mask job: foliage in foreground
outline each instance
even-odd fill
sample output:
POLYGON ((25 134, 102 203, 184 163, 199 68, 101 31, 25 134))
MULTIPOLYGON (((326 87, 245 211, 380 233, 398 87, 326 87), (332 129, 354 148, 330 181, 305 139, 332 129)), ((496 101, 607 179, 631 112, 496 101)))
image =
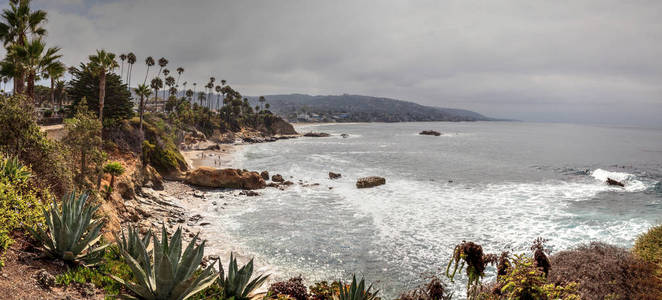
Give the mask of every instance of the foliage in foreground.
POLYGON ((253 296, 253 292, 261 286, 267 279, 269 275, 260 275, 250 281, 253 273, 253 260, 251 259, 247 264, 240 268, 238 266, 236 258, 231 254, 230 260, 229 262, 227 276, 224 271, 222 264, 220 264, 219 269, 220 276, 218 282, 223 292, 223 299, 248 300, 253 296))
POLYGON ((639 236, 636 241, 633 249, 633 253, 637 256, 645 261, 657 264, 659 269, 662 269, 662 225, 658 225, 650 229, 645 233, 639 236))
POLYGON ((63 198, 60 206, 54 200, 49 209, 43 211, 45 222, 48 228, 45 230, 41 227, 34 228, 26 227, 36 239, 42 243, 47 255, 70 262, 79 261, 89 265, 93 265, 99 262, 103 256, 104 250, 107 246, 94 247, 101 239, 100 231, 104 224, 104 221, 99 219, 93 219, 95 213, 99 207, 98 205, 90 205, 87 201, 89 196, 85 193, 78 196, 73 192, 63 198))
POLYGON ((398 300, 448 300, 452 299, 453 293, 447 289, 447 288, 439 278, 434 275, 427 284, 418 288, 401 294, 398 298, 398 300))
POLYGON ((655 264, 641 260, 626 249, 602 243, 595 242, 588 244, 582 245, 572 250, 558 252, 550 257, 552 267, 547 279, 549 283, 563 283, 573 281, 579 283, 578 291, 582 299, 662 299, 662 284, 659 277, 655 276, 656 268, 655 264))
POLYGON ((38 191, 31 182, 31 171, 26 167, 16 158, 5 158, 0 155, 0 221, 0 262, 0 268, 3 264, 1 257, 4 251, 14 242, 10 235, 12 231, 21 229, 23 225, 31 226, 43 222, 43 216, 42 211, 44 206, 39 199, 39 194, 47 194, 47 191, 38 191))
POLYGON ((365 282, 363 278, 357 283, 356 277, 354 274, 353 276, 351 284, 347 286, 341 283, 340 291, 338 295, 334 296, 334 299, 339 300, 372 300, 379 299, 375 296, 378 294, 379 290, 372 292, 371 293, 372 285, 371 283, 366 289, 365 282))
MULTIPOLYGON (((153 238, 153 249, 150 254, 147 249, 149 245, 142 243, 147 239, 133 238, 126 239, 121 242, 120 251, 123 258, 130 268, 135 278, 135 282, 125 280, 113 275, 114 279, 131 291, 141 299, 186 299, 210 286, 217 277, 213 269, 213 265, 196 274, 204 254, 205 241, 196 247, 197 236, 191 241, 182 254, 182 240, 181 227, 177 230, 169 240, 165 227, 163 227, 161 241, 157 237, 153 238)), ((125 298, 134 299, 131 295, 121 295, 125 298)))
MULTIPOLYGON (((86 283, 92 283, 97 287, 103 289, 107 295, 116 295, 120 293, 123 286, 108 275, 112 274, 126 280, 130 280, 132 276, 131 270, 124 262, 117 246, 113 245, 104 253, 103 262, 92 268, 80 266, 70 269, 66 272, 56 276, 56 284, 68 286, 73 283, 85 284, 86 283)), ((110 296, 105 297, 110 299, 110 296)))
POLYGON ((288 279, 290 280, 273 283, 269 288, 268 292, 274 297, 279 297, 282 295, 289 297, 296 300, 308 300, 308 294, 306 286, 303 284, 303 280, 301 276, 297 277, 288 279))
POLYGON ((73 184, 69 160, 65 158, 68 150, 60 144, 47 138, 45 133, 41 132, 34 113, 34 108, 30 105, 31 101, 22 96, 8 96, 0 95, 0 151, 6 155, 16 157, 32 169, 34 183, 42 190, 49 190, 60 196, 70 190, 73 184))

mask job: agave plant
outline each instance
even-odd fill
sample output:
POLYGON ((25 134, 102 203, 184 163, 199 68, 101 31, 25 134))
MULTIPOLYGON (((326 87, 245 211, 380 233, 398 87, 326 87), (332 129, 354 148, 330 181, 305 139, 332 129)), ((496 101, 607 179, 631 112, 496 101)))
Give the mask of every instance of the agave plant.
POLYGON ((236 258, 231 254, 230 261, 228 267, 228 273, 226 278, 222 263, 220 266, 220 277, 218 281, 223 291, 223 299, 246 300, 250 299, 253 295, 253 292, 261 286, 267 279, 270 275, 260 275, 251 281, 253 270, 253 261, 251 258, 250 262, 239 269, 236 258))
POLYGON ((142 239, 140 237, 137 230, 133 227, 129 226, 127 231, 129 235, 125 235, 123 231, 121 232, 121 236, 115 235, 115 239, 121 252, 124 251, 128 253, 131 257, 140 262, 148 262, 149 253, 147 250, 149 246, 152 235, 152 231, 148 231, 142 239))
POLYGON ((378 298, 376 296, 379 290, 371 293, 372 284, 365 288, 365 280, 362 278, 360 282, 357 283, 356 277, 354 274, 351 285, 347 286, 341 283, 341 287, 338 295, 333 296, 335 300, 373 300, 378 298))
POLYGON ((138 298, 127 295, 121 295, 126 299, 144 299, 181 300, 186 299, 213 284, 218 275, 214 273, 213 265, 202 271, 196 276, 196 271, 200 265, 204 253, 205 241, 196 247, 197 234, 182 253, 182 238, 181 229, 179 227, 168 242, 167 230, 163 227, 161 241, 155 235, 153 239, 153 250, 151 254, 147 251, 148 238, 139 239, 135 232, 129 232, 129 238, 120 241, 119 246, 122 256, 133 272, 136 282, 127 282, 113 275, 111 277, 136 294, 138 298))
POLYGON ((67 261, 79 261, 89 265, 93 265, 99 262, 103 256, 104 250, 108 245, 98 247, 94 247, 101 238, 100 231, 105 221, 98 219, 93 219, 94 214, 100 206, 87 204, 88 194, 84 193, 78 196, 73 192, 63 198, 60 207, 54 200, 48 211, 44 210, 45 221, 47 226, 47 231, 40 227, 35 229, 28 227, 27 229, 42 243, 47 255, 67 261))
POLYGON ((19 182, 27 180, 31 175, 30 170, 20 162, 17 157, 13 157, 5 158, 0 157, 0 178, 4 178, 11 182, 19 182))

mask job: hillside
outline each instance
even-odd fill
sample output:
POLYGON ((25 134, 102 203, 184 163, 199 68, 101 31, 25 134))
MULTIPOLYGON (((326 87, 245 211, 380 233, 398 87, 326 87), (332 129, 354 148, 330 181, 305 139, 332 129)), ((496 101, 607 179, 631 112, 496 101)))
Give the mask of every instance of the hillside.
MULTIPOLYGON (((401 122, 424 121, 483 121, 496 120, 474 112, 466 110, 434 107, 421 105, 411 102, 393 99, 356 95, 339 95, 315 96, 300 94, 290 94, 286 95, 271 95, 265 96, 266 102, 270 104, 270 111, 287 119, 291 122, 401 122)), ((249 97, 252 106, 258 105, 258 97, 249 97)))

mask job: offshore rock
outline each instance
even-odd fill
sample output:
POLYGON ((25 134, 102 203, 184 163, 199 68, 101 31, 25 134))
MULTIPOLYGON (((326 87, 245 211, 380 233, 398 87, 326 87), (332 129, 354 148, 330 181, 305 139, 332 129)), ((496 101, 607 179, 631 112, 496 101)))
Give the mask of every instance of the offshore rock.
POLYGON ((432 130, 424 130, 419 133, 419 135, 425 135, 440 136, 441 134, 442 133, 432 130))
POLYGON ((200 167, 188 173, 185 180, 186 183, 196 186, 216 188, 256 189, 262 189, 267 185, 258 172, 249 172, 237 169, 217 169, 206 167, 200 167))
POLYGON ((385 178, 376 176, 371 176, 369 177, 359 178, 356 183, 357 188, 368 188, 377 186, 382 185, 384 185, 386 182, 385 178))
POLYGON ((624 187, 625 185, 623 183, 613 179, 609 178, 608 177, 606 183, 611 186, 617 186, 624 187))
POLYGON ((328 174, 330 179, 337 179, 342 177, 343 176, 339 173, 329 172, 328 174))

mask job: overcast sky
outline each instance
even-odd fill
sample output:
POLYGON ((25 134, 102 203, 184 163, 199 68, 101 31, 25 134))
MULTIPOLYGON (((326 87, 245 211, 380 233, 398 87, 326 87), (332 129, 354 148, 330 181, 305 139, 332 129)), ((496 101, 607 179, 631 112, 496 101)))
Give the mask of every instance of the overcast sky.
POLYGON ((49 11, 48 42, 63 47, 65 64, 76 65, 96 49, 103 48, 118 53, 134 52, 139 58, 134 70, 134 85, 145 77, 145 56, 167 57, 171 71, 180 65, 186 69, 182 80, 204 84, 210 76, 226 80, 246 96, 284 93, 335 94, 349 93, 397 98, 435 106, 471 109, 489 116, 536 121, 583 122, 662 126, 662 1, 443 1, 439 0, 419 1, 309 1, 132 0, 35 0, 34 6, 49 11))

